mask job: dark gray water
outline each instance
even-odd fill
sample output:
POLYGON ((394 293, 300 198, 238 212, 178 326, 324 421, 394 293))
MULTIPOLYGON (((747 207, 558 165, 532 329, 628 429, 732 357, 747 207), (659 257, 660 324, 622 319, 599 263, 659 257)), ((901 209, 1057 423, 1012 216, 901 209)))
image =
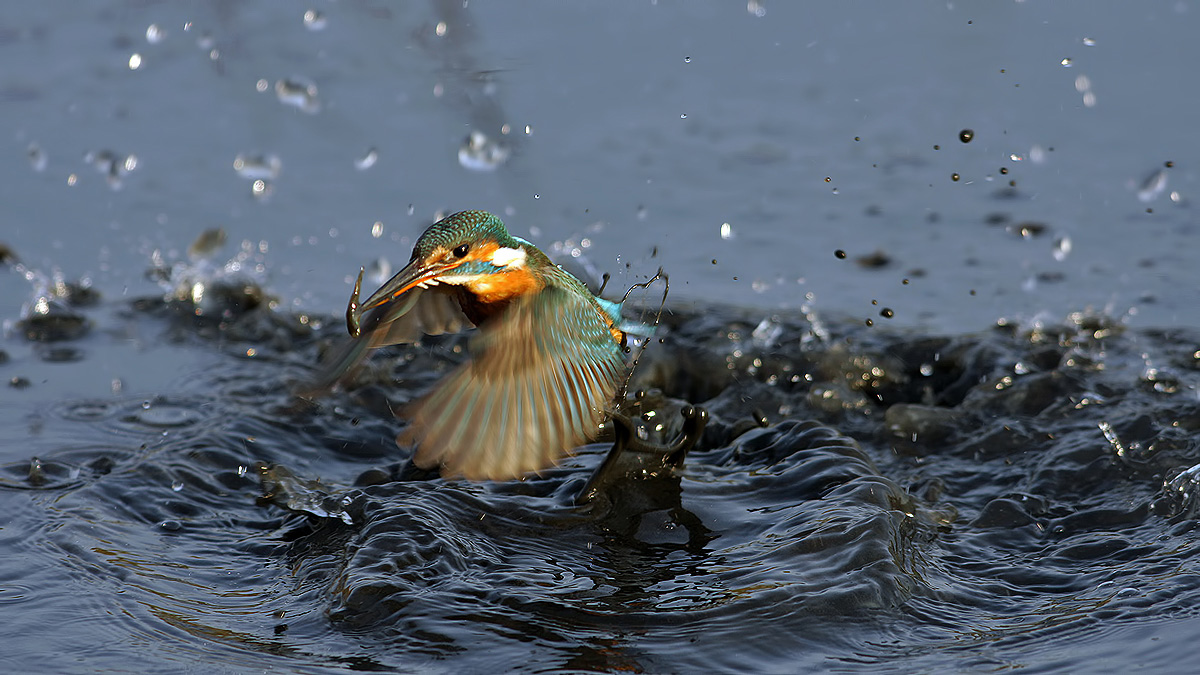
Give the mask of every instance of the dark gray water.
POLYGON ((0 596, 6 667, 47 672, 610 671, 1191 672, 1197 623, 1196 493, 1200 472, 1195 184, 1195 4, 981 3, 807 7, 785 2, 511 6, 486 3, 374 4, 314 3, 319 18, 305 22, 303 6, 163 3, 15 4, 0 24, 0 105, 11 141, 0 161, 0 239, 15 255, 0 278, 0 424, 0 596), (412 241, 439 211, 485 208, 562 259, 577 258, 627 286, 666 266, 673 284, 663 334, 634 375, 669 436, 684 404, 705 405, 713 419, 682 469, 652 477, 627 476, 583 508, 572 501, 608 447, 598 442, 539 478, 497 485, 418 479, 405 469, 391 412, 461 357, 454 339, 385 351, 351 389, 310 406, 287 394, 343 329, 339 317, 360 264, 378 279, 407 259, 412 241), (203 230, 221 227, 229 238, 187 250, 203 230), (500 143, 463 148, 471 130, 500 143))

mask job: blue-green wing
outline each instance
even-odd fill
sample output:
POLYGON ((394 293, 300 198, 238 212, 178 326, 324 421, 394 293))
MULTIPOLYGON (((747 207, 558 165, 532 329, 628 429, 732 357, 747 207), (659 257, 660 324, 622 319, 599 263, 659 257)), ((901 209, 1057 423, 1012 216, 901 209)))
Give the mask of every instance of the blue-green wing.
POLYGON ((472 357, 405 412, 411 423, 401 440, 417 441, 414 463, 425 468, 441 467, 443 475, 496 480, 510 479, 551 466, 565 454, 594 436, 618 387, 624 371, 624 357, 605 320, 589 298, 550 285, 541 292, 516 301, 497 316, 483 323, 470 345, 472 357))

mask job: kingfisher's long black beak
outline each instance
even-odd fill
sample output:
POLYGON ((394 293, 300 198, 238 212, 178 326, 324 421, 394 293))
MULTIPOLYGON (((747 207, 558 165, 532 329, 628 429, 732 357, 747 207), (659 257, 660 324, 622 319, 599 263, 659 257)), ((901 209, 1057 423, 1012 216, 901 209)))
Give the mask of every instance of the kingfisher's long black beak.
POLYGON ((350 335, 356 338, 361 335, 361 319, 364 313, 397 301, 415 288, 423 288, 437 284, 436 277, 458 266, 458 262, 450 264, 442 263, 428 263, 418 260, 414 260, 378 289, 364 302, 359 301, 363 271, 361 267, 347 310, 347 325, 350 335))

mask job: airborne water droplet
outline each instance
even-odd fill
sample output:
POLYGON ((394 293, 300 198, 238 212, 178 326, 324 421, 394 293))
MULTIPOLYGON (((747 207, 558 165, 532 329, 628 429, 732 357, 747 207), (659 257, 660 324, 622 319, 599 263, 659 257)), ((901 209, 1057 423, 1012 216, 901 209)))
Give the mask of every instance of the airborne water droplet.
POLYGON ((473 130, 464 141, 458 152, 459 163, 465 168, 475 171, 492 171, 506 162, 510 155, 509 149, 498 142, 494 141, 478 130, 473 130))
POLYGON ((303 19, 304 26, 311 31, 318 31, 324 29, 327 24, 327 18, 321 13, 313 8, 304 12, 303 19))
POLYGON ((306 113, 314 114, 320 110, 320 104, 317 86, 313 83, 299 78, 278 80, 275 84, 275 89, 279 102, 297 108, 306 113))
POLYGON ((355 160, 355 168, 361 171, 371 168, 377 162, 378 156, 378 151, 374 148, 370 148, 364 156, 355 160))
POLYGON ((1148 203, 1157 199, 1165 190, 1168 184, 1168 175, 1165 169, 1160 169, 1147 177, 1142 183, 1137 192, 1138 199, 1144 203, 1148 203))
POLYGON ((240 177, 252 180, 265 180, 277 178, 281 170, 282 163, 278 156, 272 155, 246 155, 240 154, 235 157, 233 167, 240 177))
POLYGON ((1066 259, 1070 253, 1072 248, 1072 243, 1070 238, 1066 236, 1061 236, 1054 241, 1054 246, 1052 254, 1055 260, 1060 262, 1066 259))

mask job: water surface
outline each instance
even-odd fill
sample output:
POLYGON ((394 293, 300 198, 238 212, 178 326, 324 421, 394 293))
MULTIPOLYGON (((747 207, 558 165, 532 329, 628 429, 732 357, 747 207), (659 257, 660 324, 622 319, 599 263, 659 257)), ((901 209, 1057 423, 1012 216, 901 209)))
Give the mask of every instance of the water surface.
POLYGON ((1194 116, 1195 4, 961 3, 911 7, 882 2, 810 7, 784 2, 587 5, 319 3, 306 21, 303 6, 108 2, 74 6, 13 4, 0 26, 0 52, 17 67, 0 76, 0 108, 11 138, 0 162, 1 241, 16 255, 0 278, 0 422, 5 662, 37 671, 542 671, 729 672, 1014 670, 1190 672, 1196 621, 1197 297, 1194 116), (572 500, 608 447, 597 442, 542 476, 501 485, 413 479, 390 412, 462 357, 453 338, 385 351, 353 387, 311 406, 288 395, 333 339, 358 266, 378 281, 407 260, 413 239, 439 214, 472 207, 498 212, 515 232, 626 287, 665 266, 673 284, 663 334, 634 376, 669 436, 687 403, 710 410, 710 426, 682 470, 651 478, 629 477, 584 508, 572 500))

